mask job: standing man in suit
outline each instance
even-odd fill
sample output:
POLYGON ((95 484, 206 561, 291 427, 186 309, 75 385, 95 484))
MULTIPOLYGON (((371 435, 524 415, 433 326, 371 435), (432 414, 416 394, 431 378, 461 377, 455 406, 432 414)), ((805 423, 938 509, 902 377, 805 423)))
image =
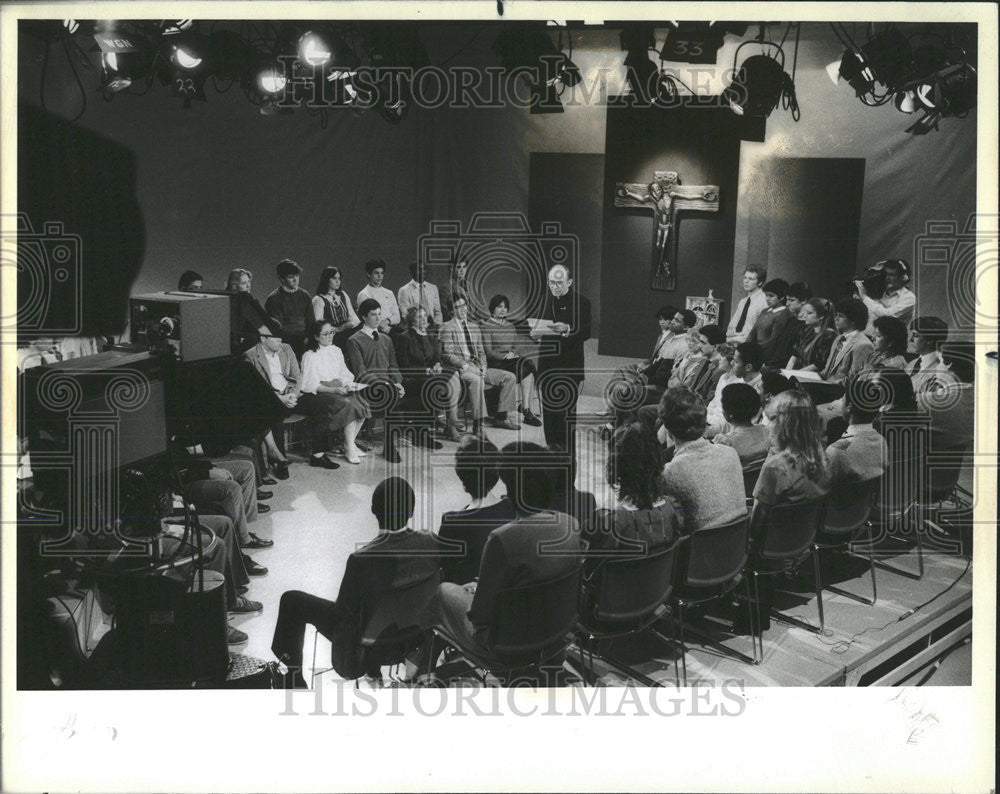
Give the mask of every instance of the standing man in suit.
POLYGON ((473 434, 482 434, 482 425, 486 412, 485 395, 485 386, 499 386, 500 391, 498 407, 494 426, 503 429, 517 430, 519 426, 510 420, 510 412, 516 412, 517 402, 517 381, 514 373, 489 367, 482 341, 482 332, 477 324, 469 320, 467 298, 460 293, 455 293, 452 304, 454 317, 442 325, 439 334, 441 357, 445 365, 454 369, 466 387, 473 414, 473 434))
POLYGON ((738 344, 746 341, 758 317, 766 309, 766 298, 761 288, 766 278, 766 271, 762 266, 753 264, 745 267, 742 283, 744 289, 747 294, 736 306, 726 333, 726 341, 732 344, 738 344))
MULTIPOLYGON (((394 347, 389 335, 378 330, 381 317, 381 307, 378 300, 370 298, 363 301, 357 309, 363 324, 361 328, 346 340, 345 347, 348 363, 358 382, 376 385, 375 389, 370 389, 365 393, 373 411, 387 416, 405 395, 402 376, 397 364, 394 347)), ((387 420, 385 427, 384 457, 390 462, 397 463, 401 460, 394 442, 395 431, 387 420)))
POLYGON ((550 448, 558 448, 575 458, 575 429, 570 427, 571 418, 575 417, 581 386, 584 379, 584 342, 591 336, 591 308, 589 300, 573 288, 573 278, 565 265, 554 265, 548 272, 547 278, 550 295, 542 319, 549 321, 550 326, 542 331, 532 330, 532 336, 540 341, 539 372, 539 390, 543 413, 543 426, 546 443, 550 448))
POLYGON ((403 317, 407 316, 408 310, 415 306, 421 306, 426 310, 433 326, 441 326, 443 318, 439 293, 437 286, 425 280, 426 273, 423 263, 413 262, 408 265, 412 280, 398 289, 398 309, 403 317))

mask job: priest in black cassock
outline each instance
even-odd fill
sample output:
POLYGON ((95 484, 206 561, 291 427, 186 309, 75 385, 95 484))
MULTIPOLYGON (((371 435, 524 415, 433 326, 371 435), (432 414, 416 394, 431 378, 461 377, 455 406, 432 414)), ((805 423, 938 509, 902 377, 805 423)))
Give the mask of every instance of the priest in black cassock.
POLYGON ((549 298, 541 319, 548 321, 549 325, 538 329, 533 335, 540 343, 538 374, 539 391, 543 413, 543 428, 547 447, 560 449, 575 457, 575 433, 570 420, 575 416, 581 385, 584 378, 584 343, 591 335, 591 303, 573 287, 574 282, 568 269, 562 265, 554 265, 548 272, 549 298))

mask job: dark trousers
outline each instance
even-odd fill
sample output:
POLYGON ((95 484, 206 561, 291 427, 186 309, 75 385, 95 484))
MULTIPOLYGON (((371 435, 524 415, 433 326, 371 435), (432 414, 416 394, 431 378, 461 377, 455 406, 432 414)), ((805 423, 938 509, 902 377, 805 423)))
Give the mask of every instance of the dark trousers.
POLYGON ((282 594, 271 648, 276 657, 292 669, 302 670, 303 648, 306 625, 314 625, 320 634, 332 641, 339 624, 335 601, 325 599, 300 591, 287 591, 282 594))
POLYGON ((571 421, 575 422, 576 412, 581 386, 581 381, 559 378, 546 384, 544 374, 541 379, 539 392, 543 413, 543 428, 546 445, 550 447, 558 447, 570 454, 571 459, 575 459, 575 427, 571 426, 571 421))

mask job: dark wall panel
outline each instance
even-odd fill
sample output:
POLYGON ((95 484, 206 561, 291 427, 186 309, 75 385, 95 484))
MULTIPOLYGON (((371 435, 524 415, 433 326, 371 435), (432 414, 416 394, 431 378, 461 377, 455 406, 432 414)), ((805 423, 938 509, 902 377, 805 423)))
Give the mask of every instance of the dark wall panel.
POLYGON ((769 279, 779 277, 789 282, 807 281, 815 294, 835 299, 847 294, 847 282, 858 272, 857 253, 866 160, 858 158, 777 158, 761 161, 745 181, 749 231, 747 263, 766 264, 769 279))
POLYGON ((683 107, 667 109, 608 107, 604 186, 602 282, 601 287, 602 334, 598 351, 605 355, 644 356, 655 326, 654 313, 664 303, 684 307, 685 296, 703 296, 711 287, 717 297, 725 298, 730 284, 733 259, 741 128, 738 118, 728 110, 683 107), (698 213, 698 217, 681 215, 675 291, 650 290, 649 286, 654 224, 651 212, 615 207, 613 198, 616 182, 650 183, 655 170, 677 170, 681 184, 694 185, 712 184, 720 187, 720 203, 718 213, 698 213))

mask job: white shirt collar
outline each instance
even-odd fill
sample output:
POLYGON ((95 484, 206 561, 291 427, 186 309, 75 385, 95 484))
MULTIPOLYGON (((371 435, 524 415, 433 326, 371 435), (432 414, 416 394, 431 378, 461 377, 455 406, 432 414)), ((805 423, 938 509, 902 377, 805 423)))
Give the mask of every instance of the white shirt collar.
POLYGON ((845 437, 851 437, 863 432, 875 432, 872 423, 863 423, 859 424, 850 424, 845 432, 845 437))
POLYGON ((374 334, 377 329, 371 328, 366 324, 361 327, 362 332, 366 333, 370 338, 374 339, 374 334))
POLYGON ((926 369, 941 363, 942 359, 941 359, 939 351, 931 351, 920 356, 921 369, 926 369))

